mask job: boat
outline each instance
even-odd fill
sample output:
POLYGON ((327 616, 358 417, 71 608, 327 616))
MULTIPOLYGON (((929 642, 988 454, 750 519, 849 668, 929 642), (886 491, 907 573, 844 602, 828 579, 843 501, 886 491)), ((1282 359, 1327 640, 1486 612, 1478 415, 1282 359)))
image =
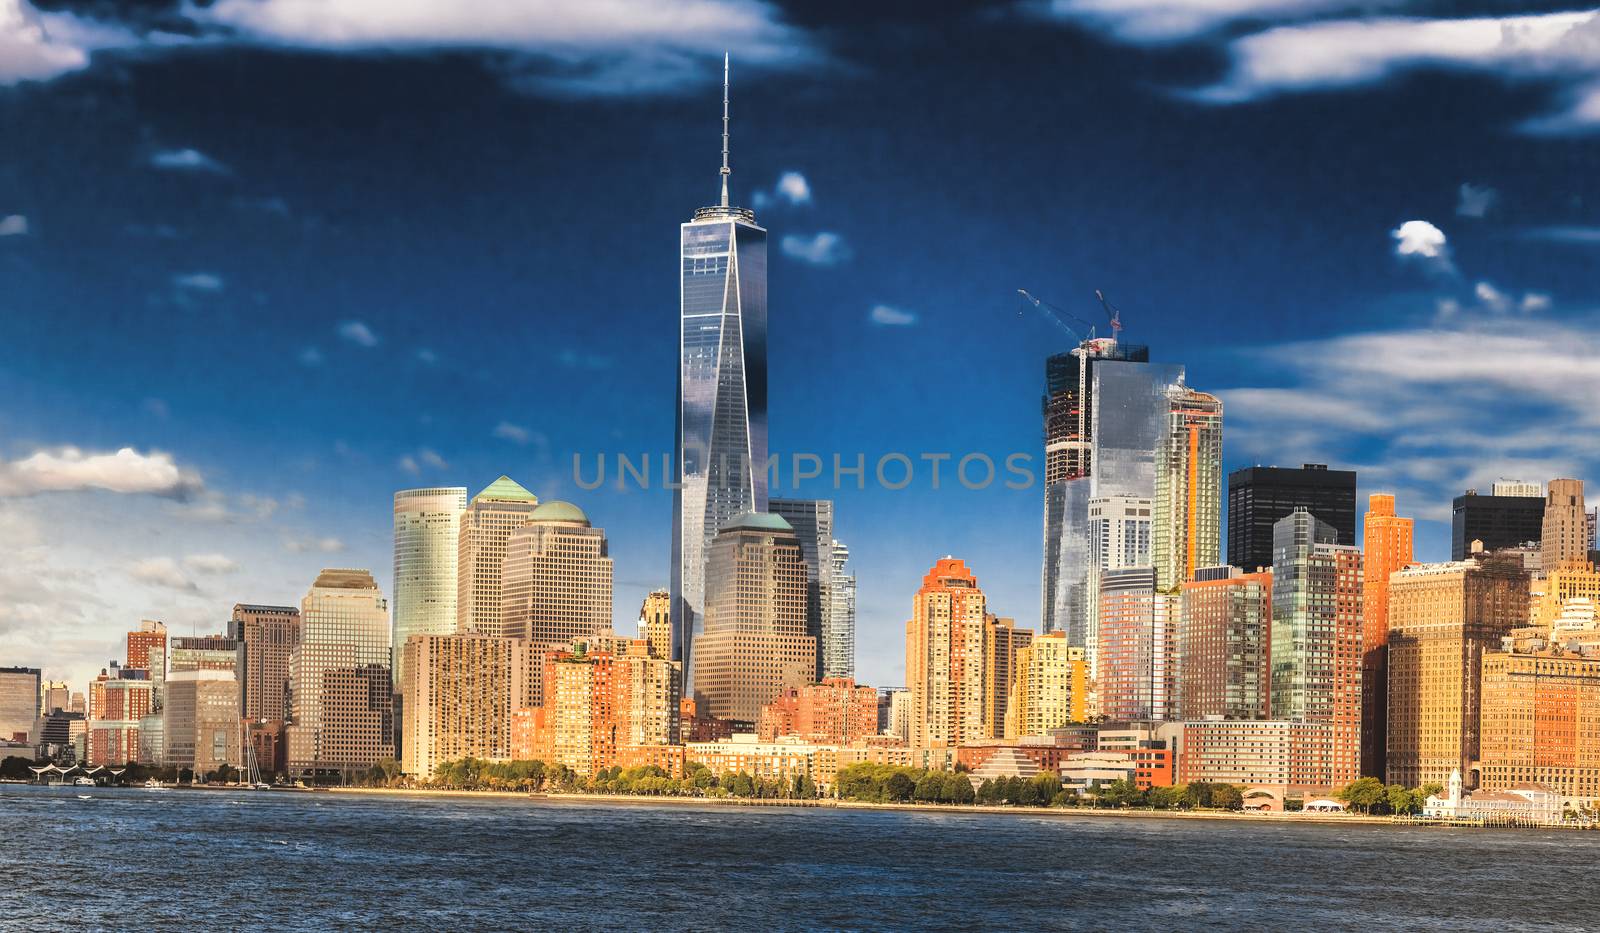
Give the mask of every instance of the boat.
POLYGON ((245 745, 248 781, 247 786, 254 791, 270 790, 270 786, 262 780, 253 744, 247 741, 245 745))
POLYGON ((76 786, 96 786, 94 780, 86 776, 80 776, 74 780, 73 784, 76 786))
POLYGON ((168 788, 157 779, 153 777, 144 782, 143 787, 148 790, 164 790, 168 788))
POLYGON ((89 800, 93 799, 91 795, 83 794, 77 794, 77 798, 81 800, 89 800))

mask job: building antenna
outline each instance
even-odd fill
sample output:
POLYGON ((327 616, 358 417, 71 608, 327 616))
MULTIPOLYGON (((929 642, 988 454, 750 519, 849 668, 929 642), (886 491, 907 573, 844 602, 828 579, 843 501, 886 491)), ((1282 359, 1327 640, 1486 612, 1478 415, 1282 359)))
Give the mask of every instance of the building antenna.
POLYGON ((724 61, 723 106, 722 122, 723 126, 722 137, 722 162, 720 171, 721 179, 721 193, 720 206, 729 207, 729 200, 728 181, 731 170, 729 164, 729 53, 725 52, 724 61))

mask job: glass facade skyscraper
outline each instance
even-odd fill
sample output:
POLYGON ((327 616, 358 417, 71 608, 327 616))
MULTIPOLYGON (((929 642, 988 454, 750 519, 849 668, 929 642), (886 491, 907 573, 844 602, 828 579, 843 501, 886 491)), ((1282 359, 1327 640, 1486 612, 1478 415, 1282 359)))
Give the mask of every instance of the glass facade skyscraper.
POLYGON ((451 634, 457 630, 458 556, 461 517, 468 501, 465 487, 440 487, 401 490, 394 494, 394 594, 392 643, 394 651, 391 661, 398 677, 404 677, 402 649, 411 634, 451 634))
POLYGON ((692 639, 702 626, 708 548, 721 527, 742 512, 765 512, 768 508, 765 467, 767 459, 767 347, 766 230, 757 225, 753 211, 729 205, 727 186, 727 101, 724 95, 724 153, 720 204, 699 209, 680 229, 680 344, 677 388, 672 572, 673 659, 683 662, 686 681, 693 683, 692 639))

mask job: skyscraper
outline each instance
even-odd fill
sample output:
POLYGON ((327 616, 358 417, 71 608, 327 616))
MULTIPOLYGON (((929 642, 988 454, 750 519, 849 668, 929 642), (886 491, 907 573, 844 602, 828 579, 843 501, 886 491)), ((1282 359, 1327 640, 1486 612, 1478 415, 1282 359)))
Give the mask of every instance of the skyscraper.
POLYGON ((704 630, 693 645, 698 670, 693 681, 696 703, 711 716, 752 724, 758 721, 761 708, 788 687, 803 686, 815 680, 816 639, 807 632, 806 569, 798 539, 786 521, 777 515, 746 513, 727 523, 712 543, 707 564, 704 630))
POLYGON ((1304 510, 1297 510, 1275 524, 1273 540, 1271 642, 1271 715, 1277 720, 1331 725, 1328 784, 1339 787, 1360 777, 1362 590, 1362 556, 1359 548, 1337 544, 1336 529, 1304 510))
POLYGON ((459 535, 457 595, 457 631, 499 636, 506 635, 501 624, 502 598, 502 574, 507 540, 513 531, 527 522, 538 501, 534 495, 506 476, 502 476, 471 499, 462 517, 459 535))
POLYGON ((407 680, 398 686, 402 698, 402 769, 408 774, 431 777, 435 767, 442 762, 469 757, 502 761, 510 757, 510 714, 513 704, 514 653, 520 648, 517 640, 473 633, 460 633, 452 635, 418 635, 408 640, 402 650, 406 657, 407 680))
POLYGON ((1169 388, 1165 430, 1156 449, 1155 491, 1151 535, 1151 548, 1157 588, 1169 592, 1193 578, 1197 568, 1216 566, 1220 560, 1223 405, 1217 397, 1182 385, 1169 388))
POLYGON ((235 604, 229 630, 238 645, 237 672, 240 684, 243 718, 255 722, 287 719, 289 686, 289 660, 300 639, 301 619, 296 607, 235 604))
POLYGON ((1251 467, 1233 471, 1228 477, 1227 563, 1249 572, 1271 566, 1274 558, 1274 525, 1298 509, 1303 509, 1334 529, 1336 540, 1328 543, 1353 546, 1356 542, 1356 471, 1330 470, 1324 464, 1305 464, 1301 468, 1251 467))
POLYGON ((1184 721, 1217 718, 1233 720, 1262 720, 1270 718, 1271 685, 1272 571, 1245 574, 1232 566, 1197 570, 1197 579, 1182 585, 1177 642, 1178 672, 1178 714, 1184 721))
POLYGON ((965 742, 987 737, 984 713, 989 685, 985 681, 989 666, 985 658, 987 620, 985 597, 974 576, 962 561, 948 556, 935 562, 915 596, 912 619, 906 623, 906 672, 909 701, 909 743, 914 747, 957 747, 965 742))
POLYGON ((1592 541, 1585 508, 1583 481, 1574 479, 1552 479, 1548 485, 1542 523, 1541 546, 1541 567, 1546 573, 1566 562, 1583 562, 1587 560, 1592 541))
POLYGON ((670 659, 672 651, 671 626, 671 605, 670 592, 664 589, 657 589, 647 594, 641 606, 638 625, 639 629, 638 636, 645 641, 652 656, 662 658, 670 659))
POLYGON ((390 674, 390 631, 388 605, 368 570, 326 569, 319 574, 301 603, 301 639, 290 657, 291 707, 292 724, 287 728, 287 764, 292 771, 364 769, 394 753, 393 696, 390 674))
POLYGON ((985 621, 983 738, 1004 738, 1012 686, 1015 680, 1022 650, 1033 642, 1034 631, 1017 627, 1014 619, 997 617, 989 613, 985 621))
POLYGON ((1362 664, 1362 775, 1381 778, 1385 775, 1384 757, 1387 714, 1387 655, 1389 580, 1391 574, 1411 564, 1413 557, 1413 519, 1396 516, 1394 495, 1372 494, 1364 521, 1363 539, 1364 557, 1362 664))
POLYGON ((1491 495, 1479 495, 1475 489, 1470 489, 1453 500, 1451 561, 1461 561, 1471 556, 1473 541, 1481 541, 1486 552, 1537 542, 1541 539, 1545 503, 1544 494, 1539 484, 1508 481, 1494 483, 1491 495))
POLYGON ((401 490, 394 494, 394 552, 393 663, 398 683, 403 682, 403 659, 400 651, 410 634, 449 634, 457 630, 458 556, 461 515, 466 505, 467 490, 463 486, 401 490))
POLYGON ((1040 735, 1071 722, 1084 722, 1087 717, 1087 674, 1082 648, 1069 646, 1064 631, 1040 635, 1018 651, 1005 719, 1004 738, 1012 739, 1027 735, 1040 735))
POLYGON ((828 627, 824 633, 823 657, 824 677, 854 679, 855 665, 856 579, 848 570, 849 549, 836 538, 831 545, 833 567, 830 583, 830 606, 828 616, 828 627))
MULTIPOLYGON (((507 539, 501 584, 502 598, 500 629, 505 636, 528 639, 535 651, 572 645, 573 640, 587 638, 612 627, 613 567, 604 530, 593 527, 585 513, 572 503, 551 499, 539 505, 507 539)), ((528 700, 536 704, 542 690, 542 664, 533 665, 528 700)))
POLYGON ((204 668, 175 669, 168 679, 162 715, 163 755, 167 764, 193 770, 197 775, 204 776, 224 766, 238 768, 243 760, 241 745, 243 736, 239 715, 239 684, 232 669, 204 668))
POLYGON ((1178 601, 1176 596, 1157 589, 1152 567, 1107 571, 1099 581, 1099 658, 1097 690, 1100 713, 1112 720, 1174 719, 1177 684, 1175 674, 1176 652, 1174 616, 1178 601))
POLYGON ((765 513, 768 509, 765 466, 767 459, 767 348, 766 230, 756 224, 754 211, 729 205, 727 66, 725 62, 720 203, 696 210, 691 220, 680 227, 680 318, 671 568, 675 647, 673 658, 682 662, 686 681, 693 682, 692 644, 704 621, 707 551, 720 528, 742 512, 765 513))
POLYGON ((807 634, 817 639, 819 651, 814 679, 820 679, 823 673, 832 604, 831 595, 833 527, 833 502, 829 500, 811 500, 770 498, 769 512, 785 519, 793 529, 800 544, 807 569, 807 634))
POLYGON ((0 669, 0 742, 20 741, 27 744, 32 741, 40 711, 41 681, 41 670, 36 668, 7 667, 0 669))
POLYGON ((167 628, 163 622, 152 620, 141 620, 139 629, 127 632, 127 642, 126 667, 135 669, 152 670, 152 649, 163 649, 157 652, 158 657, 164 658, 167 641, 167 628))
POLYGON ((1489 555, 1458 562, 1416 565, 1391 575, 1389 597, 1388 678, 1389 684, 1386 761, 1386 781, 1411 786, 1448 781, 1453 770, 1470 776, 1472 763, 1480 758, 1482 669, 1485 653, 1501 648, 1502 638, 1527 621, 1529 576, 1515 556, 1489 555))

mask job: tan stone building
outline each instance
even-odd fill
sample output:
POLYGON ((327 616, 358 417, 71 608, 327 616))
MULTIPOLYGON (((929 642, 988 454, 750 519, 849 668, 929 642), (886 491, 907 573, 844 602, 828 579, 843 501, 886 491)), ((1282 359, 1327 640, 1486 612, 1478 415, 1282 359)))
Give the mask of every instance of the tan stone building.
POLYGON ((990 667, 986 654, 989 641, 985 596, 963 561, 949 557, 939 560, 927 574, 914 600, 912 619, 906 623, 906 673, 910 704, 910 746, 919 747, 954 748, 965 742, 990 737, 991 730, 985 716, 990 694, 990 667))
POLYGON ((301 639, 289 658, 291 693, 286 762, 291 773, 312 770, 360 770, 394 754, 393 695, 390 677, 390 629, 387 603, 368 570, 326 569, 318 577, 301 603, 301 639))
POLYGON ((1479 787, 1488 790, 1503 790, 1530 783, 1543 784, 1561 796, 1593 801, 1600 797, 1600 659, 1556 652, 1512 653, 1489 651, 1483 656, 1479 787))
POLYGON ((670 606, 670 592, 664 588, 653 591, 647 595, 641 607, 639 619, 639 637, 647 641, 650 652, 657 657, 670 659, 672 655, 670 606))
POLYGON ((538 759, 549 765, 563 765, 585 776, 618 763, 621 749, 639 746, 668 746, 679 742, 679 693, 682 673, 677 662, 652 656, 645 640, 623 639, 605 633, 593 639, 578 639, 568 648, 542 652, 544 699, 540 708, 514 710, 510 755, 517 759, 538 759))
POLYGON ((826 678, 817 684, 789 688, 762 708, 758 733, 762 741, 767 742, 785 736, 792 736, 811 743, 847 745, 877 734, 878 694, 874 688, 857 684, 849 678, 826 678))
POLYGON ((1583 481, 1574 479, 1553 479, 1548 483, 1540 544, 1541 548, 1541 566, 1546 573, 1566 562, 1582 562, 1587 560, 1591 543, 1585 506, 1583 481))
POLYGON ((1039 636, 1018 651, 1004 726, 1004 738, 1012 739, 1027 735, 1040 735, 1071 722, 1084 722, 1088 714, 1087 666, 1083 648, 1068 646, 1065 632, 1057 631, 1039 636))
POLYGON ((1391 574, 1389 588, 1387 781, 1411 787, 1429 783, 1444 784, 1456 769, 1466 775, 1479 754, 1483 654, 1500 648, 1501 639, 1526 620, 1528 576, 1516 558, 1492 555, 1467 561, 1419 565, 1391 574))
POLYGON ((808 634, 808 597, 807 572, 799 541, 787 522, 777 515, 742 512, 718 532, 707 553, 704 627, 692 645, 692 694, 704 714, 754 725, 763 706, 788 688, 812 683, 816 669, 817 639, 808 634))
POLYGON ((294 607, 236 604, 233 609, 229 630, 238 647, 237 675, 240 683, 242 712, 245 719, 256 722, 282 721, 287 717, 289 688, 289 660, 300 639, 301 622, 299 610, 294 607))
POLYGON ((502 476, 471 499, 461 517, 459 536, 457 581, 457 631, 499 636, 509 636, 502 623, 502 575, 507 543, 512 533, 528 522, 539 501, 534 495, 508 477, 502 476))
POLYGON ((233 671, 211 668, 196 668, 172 672, 166 682, 163 712, 164 757, 166 764, 192 770, 201 777, 213 773, 223 766, 238 768, 242 765, 243 725, 239 717, 239 685, 233 671))
POLYGON ((406 680, 400 686, 402 698, 402 767, 405 773, 427 778, 440 763, 467 757, 494 760, 510 758, 510 724, 513 696, 514 655, 519 644, 516 640, 477 634, 413 635, 404 646, 406 680))
POLYGON ((1013 619, 986 614, 985 633, 986 684, 984 706, 984 738, 1004 737, 1009 705, 1020 659, 1020 653, 1035 639, 1032 630, 1017 628, 1013 619))
MULTIPOLYGON (((581 509, 568 502, 553 500, 540 504, 529 515, 527 523, 515 529, 508 537, 501 582, 502 600, 499 628, 505 637, 525 638, 538 650, 570 646, 574 640, 589 638, 612 627, 613 568, 604 531, 593 527, 581 509)), ((531 667, 530 699, 539 698, 543 667, 531 667)))

